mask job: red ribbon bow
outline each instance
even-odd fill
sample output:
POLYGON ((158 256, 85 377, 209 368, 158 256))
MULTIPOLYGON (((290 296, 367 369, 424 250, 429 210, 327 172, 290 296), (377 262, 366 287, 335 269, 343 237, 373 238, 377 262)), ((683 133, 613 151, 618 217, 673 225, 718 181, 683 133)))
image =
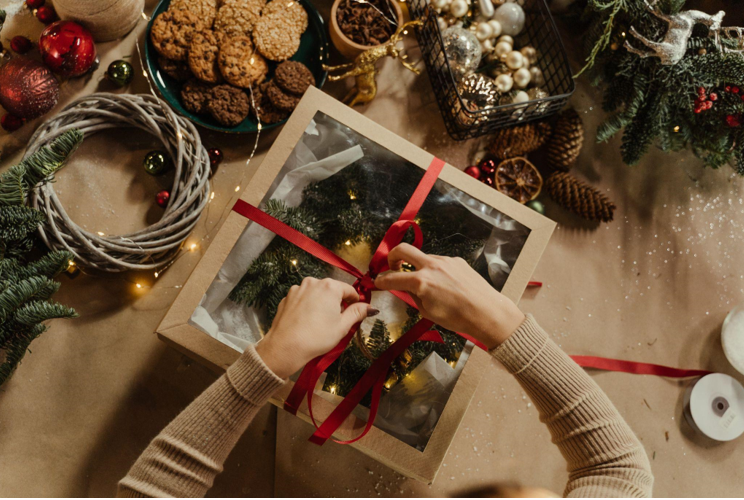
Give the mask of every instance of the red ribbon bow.
MULTIPOLYGON (((331 351, 310 361, 304 368, 284 404, 284 409, 295 415, 303 400, 307 396, 308 411, 316 430, 309 440, 319 445, 325 443, 341 425, 371 388, 372 394, 369 417, 362 433, 354 439, 345 441, 333 440, 341 444, 349 444, 359 440, 369 432, 375 420, 386 376, 391 365, 414 341, 444 342, 438 332, 432 330, 433 321, 421 319, 376 359, 352 389, 320 426, 315 421, 312 410, 312 397, 314 389, 323 372, 341 355, 359 328, 360 323, 355 324, 346 335, 331 351)), ((373 279, 382 272, 389 270, 388 253, 403 240, 409 228, 414 230, 414 246, 420 249, 423 242, 423 236, 420 228, 414 219, 434 185, 444 165, 442 160, 434 158, 398 219, 388 230, 372 257, 368 272, 364 273, 322 245, 243 200, 237 200, 233 210, 325 262, 354 276, 356 280, 353 285, 363 302, 370 303, 372 292, 377 291, 373 279)), ((700 370, 684 370, 656 365, 585 356, 572 356, 579 365, 598 369, 673 377, 701 376, 710 372, 700 370)), ((389 291, 414 309, 417 305, 408 294, 400 291, 389 291)), ((457 333, 482 349, 488 350, 482 343, 467 334, 457 333)))

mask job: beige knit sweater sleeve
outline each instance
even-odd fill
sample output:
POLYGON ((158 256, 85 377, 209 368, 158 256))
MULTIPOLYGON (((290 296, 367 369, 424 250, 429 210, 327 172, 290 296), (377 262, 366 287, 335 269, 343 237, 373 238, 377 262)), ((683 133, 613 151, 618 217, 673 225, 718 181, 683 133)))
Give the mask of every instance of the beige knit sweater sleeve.
POLYGON ((547 336, 532 316, 528 317, 516 332, 492 353, 517 379, 536 405, 542 422, 547 425, 553 440, 567 461, 569 480, 563 495, 570 497, 651 497, 653 477, 645 450, 615 407, 597 384, 547 336))
MULTIPOLYGON (((607 397, 588 375, 552 342, 532 318, 528 318, 504 344, 492 352, 518 380, 536 404, 541 419, 548 427, 555 442, 568 462, 569 481, 564 494, 574 497, 628 496, 650 496, 653 479, 645 451, 607 397)), ((221 470, 228 455, 258 410, 283 383, 263 362, 252 347, 211 386, 190 405, 154 439, 119 484, 119 497, 171 496, 182 497, 204 496, 221 470)))

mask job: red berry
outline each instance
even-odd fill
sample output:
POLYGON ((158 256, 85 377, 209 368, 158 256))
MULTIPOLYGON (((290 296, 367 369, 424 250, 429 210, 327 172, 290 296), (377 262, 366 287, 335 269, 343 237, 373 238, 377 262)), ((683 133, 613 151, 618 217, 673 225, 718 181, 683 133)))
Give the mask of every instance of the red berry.
POLYGON ((156 196, 156 202, 160 207, 165 208, 167 207, 170 196, 170 192, 167 190, 163 190, 159 192, 158 192, 156 196))
POLYGON ((5 131, 12 132, 17 130, 25 124, 25 120, 9 113, 7 113, 0 118, 0 125, 5 131))
POLYGON ((698 88, 698 94, 702 96, 703 95, 705 94, 705 88, 701 86, 701 87, 698 88))
POLYGON ((709 109, 712 108, 713 104, 713 102, 711 101, 707 101, 704 106, 705 106, 705 109, 709 109))
POLYGON ((716 93, 711 93, 710 96, 709 95, 711 101, 717 101, 718 99, 718 94, 716 93))
POLYGON ((702 109, 701 107, 697 107, 697 105, 694 109, 694 113, 698 114, 701 113, 702 109))
POLYGON ((740 92, 740 88, 736 86, 734 86, 731 88, 731 92, 735 93, 733 94, 738 94, 740 92))
POLYGON ((465 173, 476 179, 479 179, 481 175, 481 171, 478 166, 472 165, 474 166, 470 166, 465 169, 465 173))
POLYGON ((57 20, 57 15, 55 10, 51 6, 43 5, 36 10, 36 16, 42 23, 47 24, 51 24, 57 20))
POLYGON ((731 92, 731 90, 732 90, 730 85, 726 85, 725 87, 725 91, 727 92, 731 92))
POLYGON ((727 115, 725 119, 726 124, 730 127, 732 128, 739 127, 741 124, 741 117, 740 113, 735 115, 727 115))
POLYGON ((744 94, 743 95, 742 93, 741 98, 744 102, 744 94))
POLYGON ((23 36, 14 36, 11 41, 10 46, 13 51, 19 54, 25 54, 33 48, 33 44, 27 37, 23 36))
POLYGON ((26 0, 26 4, 29 9, 37 9, 44 5, 45 4, 45 0, 26 0))

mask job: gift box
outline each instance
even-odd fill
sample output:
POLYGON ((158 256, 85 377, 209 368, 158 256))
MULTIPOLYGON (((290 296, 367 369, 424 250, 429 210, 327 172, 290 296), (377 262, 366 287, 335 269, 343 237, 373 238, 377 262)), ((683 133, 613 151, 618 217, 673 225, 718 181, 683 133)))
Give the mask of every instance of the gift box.
POLYGON ((388 131, 315 88, 310 87, 159 326, 157 332, 164 341, 218 372, 224 371, 248 345, 258 342, 269 328, 280 299, 306 276, 335 278, 350 283, 382 313, 363 322, 358 331, 351 331, 340 350, 310 364, 271 398, 272 403, 321 428, 310 439, 320 445, 327 439, 354 440, 353 446, 403 474, 432 483, 489 361, 489 354, 462 335, 423 321, 409 296, 374 290, 372 277, 385 268, 385 250, 405 240, 428 253, 462 257, 501 293, 518 302, 556 224, 388 131), (312 414, 306 401, 312 397, 312 414))

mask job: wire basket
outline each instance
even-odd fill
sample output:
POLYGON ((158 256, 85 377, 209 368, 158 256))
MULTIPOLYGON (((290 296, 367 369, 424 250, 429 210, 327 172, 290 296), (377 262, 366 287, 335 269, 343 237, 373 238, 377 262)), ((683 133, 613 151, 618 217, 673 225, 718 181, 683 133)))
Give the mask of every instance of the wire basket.
POLYGON ((514 40, 519 46, 532 45, 538 52, 538 65, 543 73, 545 84, 541 87, 547 92, 548 97, 515 104, 507 104, 476 110, 468 109, 459 92, 444 51, 444 43, 437 22, 437 13, 429 4, 429 0, 408 0, 411 19, 421 19, 424 23, 415 31, 446 128, 453 139, 462 140, 481 136, 499 129, 513 126, 548 117, 558 112, 565 104, 575 88, 564 46, 548 8, 544 0, 519 0, 526 17, 525 28, 514 40))

